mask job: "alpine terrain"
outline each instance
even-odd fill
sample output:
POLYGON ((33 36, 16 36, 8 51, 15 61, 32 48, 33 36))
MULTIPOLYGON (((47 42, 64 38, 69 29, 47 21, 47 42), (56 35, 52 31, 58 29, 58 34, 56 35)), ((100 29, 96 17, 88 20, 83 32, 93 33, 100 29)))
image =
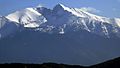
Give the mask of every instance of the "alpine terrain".
POLYGON ((60 63, 71 64, 87 66, 96 64, 110 60, 114 58, 120 57, 120 18, 109 18, 96 15, 85 11, 79 8, 70 8, 65 6, 61 4, 57 4, 53 9, 49 9, 45 7, 38 7, 28 8, 21 10, 17 11, 6 16, 0 16, 0 63, 40 63, 49 62, 60 63))

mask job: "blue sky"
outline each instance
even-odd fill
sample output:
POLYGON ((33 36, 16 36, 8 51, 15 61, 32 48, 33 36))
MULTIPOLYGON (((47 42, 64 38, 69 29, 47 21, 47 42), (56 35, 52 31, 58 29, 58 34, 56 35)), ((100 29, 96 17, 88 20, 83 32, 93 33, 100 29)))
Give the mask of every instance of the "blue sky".
POLYGON ((23 9, 27 7, 34 7, 40 4, 43 6, 50 8, 54 8, 52 7, 59 3, 61 3, 67 6, 71 7, 82 8, 89 12, 94 13, 99 15, 113 18, 114 17, 119 17, 120 19, 120 0, 0 0, 0 15, 4 15, 2 16, 8 15, 8 14, 13 12, 17 10, 23 9))

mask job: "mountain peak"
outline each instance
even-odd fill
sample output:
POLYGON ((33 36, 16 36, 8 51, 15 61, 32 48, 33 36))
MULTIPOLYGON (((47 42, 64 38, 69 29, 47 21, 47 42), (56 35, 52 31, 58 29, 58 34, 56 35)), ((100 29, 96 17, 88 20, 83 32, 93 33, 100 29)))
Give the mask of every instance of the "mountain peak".
POLYGON ((70 11, 69 10, 71 9, 62 4, 58 4, 53 8, 56 9, 62 9, 70 11))
POLYGON ((66 7, 62 4, 60 3, 55 6, 64 7, 66 7))
MULTIPOLYGON (((10 14, 8 16, 0 18, 0 60, 4 60, 6 61, 1 61, 0 63, 7 63, 8 59, 11 62, 18 58, 15 57, 27 57, 22 59, 25 60, 20 62, 31 62, 26 60, 30 60, 34 58, 33 62, 38 62, 39 59, 44 59, 39 63, 42 63, 48 61, 54 61, 59 63, 63 62, 69 64, 67 63, 76 64, 91 65, 103 62, 112 58, 114 58, 120 56, 120 29, 120 19, 110 19, 108 18, 95 15, 88 12, 82 11, 78 8, 70 8, 65 6, 61 4, 57 4, 53 9, 49 9, 42 7, 27 8, 10 14), (30 53, 34 53, 35 57, 28 57, 32 54, 30 53), (58 60, 58 58, 61 59, 65 58, 65 60, 58 60), (27 49, 27 52, 23 52, 23 51, 27 49), (40 58, 38 59, 35 58, 39 56, 40 58), (12 57, 11 54, 15 54, 12 57), (11 45, 13 46, 11 48, 10 44, 11 45), (13 57, 13 60, 10 58, 13 57), (28 53, 28 55, 25 54, 28 53), (35 49, 33 50, 30 49, 35 49), (49 57, 54 57, 52 58, 49 57)), ((20 61, 19 59, 14 62, 20 61)))
MULTIPOLYGON (((108 36, 109 34, 109 33, 113 32, 111 33, 116 33, 116 35, 119 31, 120 25, 120 19, 112 19, 108 18, 95 15, 88 12, 82 11, 81 9, 77 8, 70 8, 66 6, 65 6, 62 4, 57 4, 53 9, 49 9, 45 7, 40 6, 35 8, 27 8, 21 11, 18 11, 14 13, 10 14, 7 16, 5 17, 10 20, 18 23, 19 24, 25 25, 23 26, 29 28, 34 28, 39 27, 46 22, 48 22, 44 25, 48 25, 44 27, 51 26, 51 25, 57 27, 59 26, 60 27, 65 24, 69 26, 69 27, 74 26, 73 29, 76 28, 79 30, 80 29, 86 30, 93 33, 104 36, 108 36), (109 30, 109 28, 110 27, 111 27, 111 30, 109 30), (112 25, 111 26, 108 27, 108 25, 112 25)), ((64 31, 63 29, 59 29, 63 32, 64 31)), ((64 29, 66 29, 65 27, 64 29)))
POLYGON ((35 8, 28 8, 18 11, 15 12, 10 14, 7 16, 5 17, 11 21, 15 22, 24 26, 24 27, 31 28, 35 28, 40 26, 38 25, 42 25, 41 24, 46 22, 47 21, 45 17, 44 19, 44 16, 42 14, 35 10, 35 8))

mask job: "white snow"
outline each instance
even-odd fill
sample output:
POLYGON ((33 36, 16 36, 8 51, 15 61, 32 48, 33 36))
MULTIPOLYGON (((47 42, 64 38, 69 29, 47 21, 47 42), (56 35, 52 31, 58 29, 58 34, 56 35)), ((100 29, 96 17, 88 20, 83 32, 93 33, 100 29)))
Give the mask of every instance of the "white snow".
MULTIPOLYGON (((57 15, 55 16, 59 15, 57 16, 61 16, 57 18, 56 16, 55 19, 56 17, 55 22, 56 21, 55 24, 59 24, 60 22, 61 25, 66 24, 67 21, 67 24, 73 24, 71 25, 77 24, 77 26, 76 26, 78 29, 81 28, 93 33, 104 36, 105 34, 108 38, 109 37, 109 33, 108 28, 110 28, 118 26, 119 27, 112 30, 111 31, 111 32, 115 30, 119 31, 118 28, 120 28, 120 19, 117 18, 113 19, 105 17, 94 15, 96 14, 92 14, 80 9, 76 8, 70 8, 65 6, 61 4, 56 5, 59 6, 55 9, 59 8, 59 11, 57 11, 57 15), (112 25, 112 27, 107 27, 106 24, 112 25), (90 27, 90 25, 92 22, 92 27, 90 27), (60 11, 63 10, 64 9, 64 11, 60 11), (65 13, 69 12, 68 13, 68 14, 65 13), (71 12, 72 15, 70 15, 71 12), (103 31, 100 30, 101 28, 102 30, 103 31), (58 7, 63 7, 61 8, 58 7), (75 16, 72 16, 73 15, 75 16), (78 26, 79 25, 81 26, 78 26)), ((54 22, 54 21, 52 21, 50 22, 54 22)))
POLYGON ((39 27, 39 25, 35 23, 30 23, 24 26, 25 27, 30 28, 34 28, 39 27))
POLYGON ((25 8, 28 10, 36 14, 37 15, 42 15, 33 9, 35 8, 25 8))
POLYGON ((64 30, 65 29, 61 28, 59 34, 64 34, 64 30))
POLYGON ((70 12, 75 15, 79 17, 83 17, 92 19, 100 21, 109 23, 109 18, 104 17, 95 15, 93 14, 91 14, 83 10, 76 8, 71 8, 67 7, 62 4, 59 4, 63 9, 68 11, 69 12, 70 12))
MULTIPOLYGON (((20 24, 24 25, 24 27, 29 28, 34 28, 38 27, 42 24, 46 24, 44 23, 47 22, 47 25, 43 27, 45 27, 46 28, 41 31, 47 32, 48 31, 52 30, 50 27, 50 30, 49 29, 49 27, 46 27, 52 25, 56 27, 63 27, 61 28, 56 28, 61 31, 58 33, 63 34, 65 33, 64 30, 67 29, 62 26, 65 24, 65 27, 69 25, 77 25, 72 28, 77 28, 77 29, 81 28, 90 32, 100 35, 105 36, 103 35, 109 36, 109 31, 110 33, 112 32, 117 33, 120 31, 118 30, 120 27, 120 19, 118 18, 113 19, 105 17, 94 15, 96 14, 92 14, 78 8, 71 8, 67 7, 62 4, 58 4, 56 8, 52 10, 49 10, 51 11, 45 9, 39 10, 43 13, 39 13, 36 8, 37 8, 39 7, 33 8, 27 8, 23 10, 17 11, 14 13, 10 14, 7 16, 5 17, 8 18, 10 20, 20 24), (107 27, 105 24, 108 24, 113 26, 111 27, 107 27), (115 29, 109 30, 108 29, 108 28, 112 28, 113 27, 115 29), (53 11, 52 13, 50 12, 53 11), (117 25, 117 29, 116 27, 117 25), (101 29, 103 30, 100 30, 101 29)), ((41 6, 40 7, 41 9, 41 6)))
POLYGON ((116 25, 117 24, 120 28, 120 19, 119 18, 115 18, 116 25))
POLYGON ((41 24, 46 22, 47 20, 42 16, 43 15, 39 13, 33 8, 27 8, 25 9, 20 11, 16 11, 15 13, 10 14, 7 16, 5 17, 8 18, 10 20, 18 23, 24 25, 24 27, 28 27, 32 28, 35 27, 39 27, 41 24))

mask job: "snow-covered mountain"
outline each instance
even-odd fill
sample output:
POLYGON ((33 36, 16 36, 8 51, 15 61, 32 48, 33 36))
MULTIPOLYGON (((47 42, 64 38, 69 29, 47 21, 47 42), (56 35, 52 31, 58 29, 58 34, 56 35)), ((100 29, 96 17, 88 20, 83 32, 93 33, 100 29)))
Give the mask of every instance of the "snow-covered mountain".
POLYGON ((57 28, 58 29, 58 33, 65 33, 65 30, 70 27, 74 27, 70 30, 74 29, 72 30, 79 30, 81 29, 86 30, 92 33, 99 35, 104 36, 109 38, 111 34, 114 34, 119 37, 120 35, 120 19, 118 18, 113 18, 113 19, 100 16, 95 15, 82 10, 77 8, 70 8, 65 6, 61 4, 56 5, 53 9, 48 9, 44 7, 27 8, 23 10, 19 11, 14 12, 16 13, 9 14, 6 18, 17 23, 25 25, 23 26, 25 27, 29 27, 27 28, 36 27, 41 27, 40 29, 43 29, 41 26, 41 24, 44 25, 42 24, 47 25, 43 27, 45 28, 45 27, 47 28, 42 31, 53 28, 57 28))
POLYGON ((41 27, 42 31, 44 31, 48 29, 49 29, 53 30, 51 29, 56 28, 58 29, 58 33, 65 33, 65 30, 70 27, 74 27, 70 30, 74 29, 72 30, 79 30, 81 29, 86 30, 90 32, 95 33, 95 34, 107 37, 110 37, 111 34, 116 34, 116 36, 120 36, 120 19, 116 18, 112 19, 104 17, 99 16, 92 14, 89 13, 77 8, 70 8, 65 6, 61 4, 56 5, 53 9, 48 9, 44 7, 27 8, 19 11, 13 12, 15 13, 10 14, 7 16, 5 17, 11 21, 13 21, 19 24, 24 26, 25 27, 31 28, 41 27), (44 24, 47 26, 44 26, 46 29, 43 29, 44 28, 42 27, 40 26, 42 25, 44 24))
POLYGON ((19 27, 17 24, 18 23, 12 22, 3 16, 1 16, 0 19, 0 39, 6 36, 10 35, 15 32, 16 32, 19 27))
POLYGON ((2 15, 0 18, 0 59, 1 63, 4 62, 10 62, 8 61, 15 62, 35 62, 39 63, 39 61, 44 62, 57 62, 69 64, 94 65, 92 64, 94 64, 102 62, 110 59, 115 58, 120 56, 120 45, 119 47, 120 41, 120 19, 118 18, 109 18, 95 15, 82 10, 78 8, 70 8, 65 6, 61 4, 57 4, 53 9, 49 9, 45 7, 41 7, 27 8, 10 14, 4 17, 2 15), (35 59, 33 60, 30 59, 35 59))
POLYGON ((34 10, 34 8, 26 8, 26 9, 19 11, 14 12, 16 13, 9 14, 6 18, 10 20, 20 24, 24 26, 24 27, 33 28, 39 27, 39 26, 47 21, 44 17, 44 16, 41 15, 43 14, 36 12, 38 11, 34 10))

